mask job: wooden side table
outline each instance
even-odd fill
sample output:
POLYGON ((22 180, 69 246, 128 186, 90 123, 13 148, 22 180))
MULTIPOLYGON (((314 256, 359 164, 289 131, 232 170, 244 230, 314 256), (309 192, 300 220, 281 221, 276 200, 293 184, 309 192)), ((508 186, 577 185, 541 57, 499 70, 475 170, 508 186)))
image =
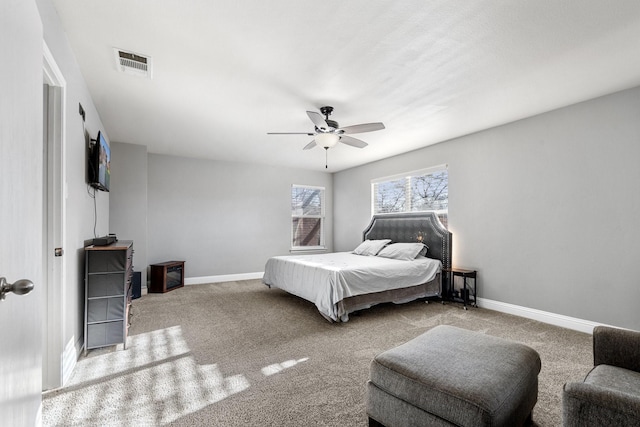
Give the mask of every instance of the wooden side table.
POLYGON ((147 292, 156 293, 164 293, 184 286, 184 261, 168 261, 166 262, 151 265, 150 278, 150 286, 147 292))
POLYGON ((477 307, 477 271, 473 270, 454 267, 442 269, 447 277, 447 285, 448 287, 446 295, 449 300, 463 303, 463 308, 467 311, 467 305, 472 305, 473 307, 477 307), (454 290, 454 280, 456 276, 463 278, 463 288, 461 289, 461 293, 459 296, 454 290), (473 279, 473 287, 471 288, 466 279, 473 279))

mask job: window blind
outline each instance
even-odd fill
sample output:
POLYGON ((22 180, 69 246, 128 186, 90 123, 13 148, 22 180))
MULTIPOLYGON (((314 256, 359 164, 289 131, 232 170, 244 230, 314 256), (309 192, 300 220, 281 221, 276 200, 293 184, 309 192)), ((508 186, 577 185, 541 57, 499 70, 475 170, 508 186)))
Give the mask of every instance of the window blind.
POLYGON ((424 169, 403 174, 372 180, 372 210, 373 214, 412 212, 435 212, 443 224, 447 227, 448 201, 448 172, 446 164, 432 168, 424 169))
POLYGON ((292 249, 301 249, 320 248, 324 247, 324 205, 325 189, 322 187, 318 187, 298 185, 293 185, 291 193, 291 216, 292 220, 291 225, 291 245, 292 249))

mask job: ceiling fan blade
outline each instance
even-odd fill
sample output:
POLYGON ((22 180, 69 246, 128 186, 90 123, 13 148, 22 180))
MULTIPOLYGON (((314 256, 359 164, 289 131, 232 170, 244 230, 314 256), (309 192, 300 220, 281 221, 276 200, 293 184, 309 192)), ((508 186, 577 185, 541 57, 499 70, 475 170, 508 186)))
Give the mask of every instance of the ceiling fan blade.
POLYGON ((316 142, 317 141, 313 140, 302 149, 304 150, 308 150, 314 148, 316 146, 316 142))
POLYGON ((384 123, 379 122, 374 123, 370 123, 347 126, 340 129, 345 134, 351 134, 369 132, 385 129, 384 123))
POLYGON ((329 126, 321 114, 317 113, 318 112, 307 111, 307 114, 316 127, 322 129, 329 129, 329 126))
POLYGON ((340 142, 344 143, 344 144, 359 148, 363 148, 367 146, 368 145, 367 143, 363 141, 349 136, 344 135, 340 135, 340 142))
POLYGON ((315 135, 314 133, 304 132, 269 132, 266 134, 271 135, 306 135, 311 136, 315 135))

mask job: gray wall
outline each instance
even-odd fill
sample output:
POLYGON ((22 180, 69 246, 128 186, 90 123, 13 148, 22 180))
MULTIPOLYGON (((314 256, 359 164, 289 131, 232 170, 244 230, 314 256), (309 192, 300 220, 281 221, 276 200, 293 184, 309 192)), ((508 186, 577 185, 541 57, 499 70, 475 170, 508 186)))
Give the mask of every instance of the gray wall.
POLYGON ((147 151, 146 146, 111 142, 112 155, 111 168, 110 206, 109 227, 110 232, 116 234, 120 240, 134 240, 134 255, 133 260, 134 270, 142 273, 143 288, 146 284, 147 264, 147 151))
POLYGON ((329 249, 333 248, 332 199, 332 176, 326 173, 242 163, 225 162, 149 154, 148 159, 148 260, 149 264, 172 260, 185 260, 185 277, 190 278, 262 272, 266 261, 271 256, 289 254, 291 230, 290 201, 292 184, 324 186, 326 190, 326 243, 329 249))
POLYGON ((432 146, 410 153, 334 174, 334 246, 336 251, 349 250, 356 246, 370 217, 370 179, 445 163, 449 165, 449 228, 453 233, 454 265, 475 268, 479 273, 479 297, 611 325, 640 329, 640 317, 637 305, 640 300, 640 278, 635 269, 640 253, 640 227, 636 224, 640 214, 640 88, 635 88, 432 146))
POLYGON ((36 2, 43 26, 44 38, 66 82, 66 126, 65 131, 66 149, 64 159, 66 170, 64 181, 66 188, 65 254, 63 258, 66 272, 66 279, 63 289, 53 290, 63 294, 63 345, 73 338, 78 353, 83 342, 84 292, 84 240, 94 237, 94 212, 97 212, 95 234, 100 236, 109 233, 109 193, 97 192, 94 206, 94 199, 90 197, 87 187, 87 146, 89 138, 96 138, 98 130, 105 130, 86 86, 85 82, 60 22, 57 13, 50 0, 37 0, 36 2), (86 112, 86 121, 84 124, 78 112, 80 102, 86 112))

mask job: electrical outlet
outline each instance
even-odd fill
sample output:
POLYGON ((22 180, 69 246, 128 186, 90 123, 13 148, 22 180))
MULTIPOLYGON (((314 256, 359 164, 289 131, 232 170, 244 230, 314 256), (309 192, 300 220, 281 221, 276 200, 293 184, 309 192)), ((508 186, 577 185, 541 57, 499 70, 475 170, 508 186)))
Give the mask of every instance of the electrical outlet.
POLYGON ((85 116, 85 111, 80 103, 79 104, 79 113, 81 116, 84 123, 86 117, 85 116))

